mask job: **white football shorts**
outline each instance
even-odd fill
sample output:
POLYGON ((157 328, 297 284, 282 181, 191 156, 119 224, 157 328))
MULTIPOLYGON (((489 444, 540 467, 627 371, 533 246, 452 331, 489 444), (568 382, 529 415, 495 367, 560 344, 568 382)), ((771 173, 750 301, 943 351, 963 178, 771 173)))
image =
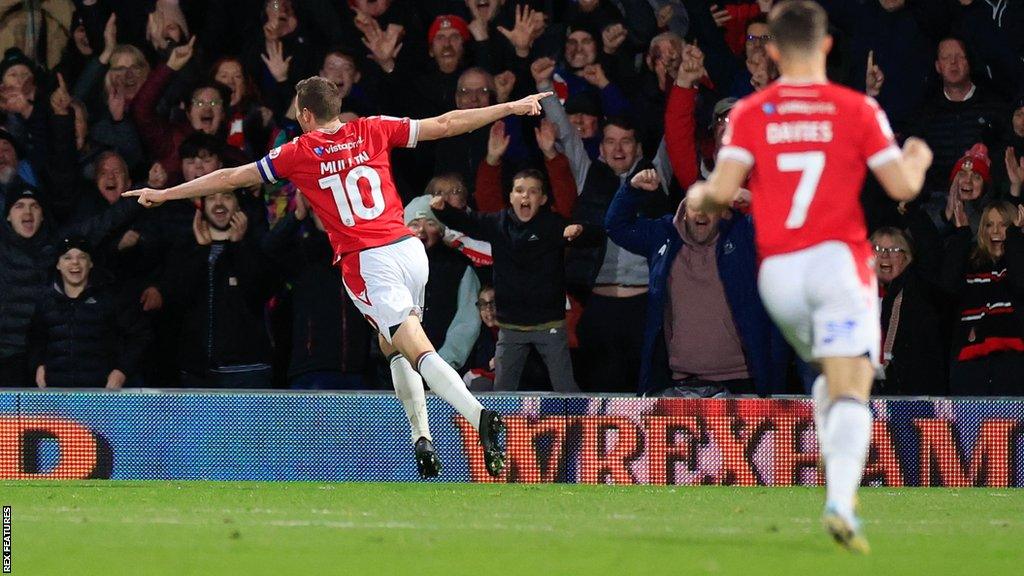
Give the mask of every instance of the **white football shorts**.
POLYGON ((425 288, 429 275, 429 266, 424 246, 418 238, 410 237, 388 245, 367 249, 346 256, 341 260, 342 277, 345 288, 357 308, 377 331, 391 344, 392 339, 391 328, 400 325, 412 314, 421 317, 425 296, 425 288))
POLYGON ((873 265, 873 252, 864 249, 859 259, 855 254, 858 249, 840 241, 829 241, 798 251, 769 257, 762 262, 758 278, 759 291, 765 307, 787 340, 804 361, 816 361, 823 358, 867 356, 875 367, 879 366, 881 335, 877 282, 873 265))

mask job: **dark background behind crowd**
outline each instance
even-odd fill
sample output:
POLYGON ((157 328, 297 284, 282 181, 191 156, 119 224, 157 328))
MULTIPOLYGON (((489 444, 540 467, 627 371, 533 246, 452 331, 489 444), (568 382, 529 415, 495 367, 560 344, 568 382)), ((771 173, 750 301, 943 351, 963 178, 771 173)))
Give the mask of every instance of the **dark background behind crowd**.
MULTIPOLYGON (((0 212, 0 386, 105 386, 389 389, 389 376, 368 326, 346 295, 322 224, 291 184, 267 185, 145 211, 120 193, 138 187, 162 188, 257 159, 299 134, 292 103, 296 81, 317 73, 339 85, 343 120, 373 115, 425 117, 517 99, 539 90, 552 90, 541 118, 511 117, 466 135, 392 152, 392 165, 411 231, 423 241, 431 264, 423 325, 442 357, 462 373, 471 390, 552 390, 705 396, 804 393, 815 374, 796 359, 770 321, 757 294, 753 226, 744 197, 726 214, 705 214, 685 206, 684 190, 712 169, 732 105, 779 76, 765 52, 771 0, 277 0, 0 0, 0 212), (631 184, 638 170, 656 169, 658 183, 631 184)), ((905 395, 1024 395, 1024 207, 1024 0, 823 0, 837 44, 829 57, 830 78, 878 99, 899 139, 920 135, 936 153, 921 197, 907 204, 891 203, 869 176, 862 195, 880 282, 883 364, 875 392, 905 395)))

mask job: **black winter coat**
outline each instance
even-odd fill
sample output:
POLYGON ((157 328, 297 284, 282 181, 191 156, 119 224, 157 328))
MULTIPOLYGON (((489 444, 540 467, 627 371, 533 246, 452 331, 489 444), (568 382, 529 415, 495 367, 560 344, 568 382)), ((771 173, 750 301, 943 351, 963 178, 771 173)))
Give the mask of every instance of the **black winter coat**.
POLYGON ((183 323, 179 351, 179 367, 190 374, 204 376, 210 368, 270 363, 270 341, 265 319, 264 308, 277 284, 269 264, 257 246, 245 240, 238 242, 218 242, 205 246, 193 245, 185 254, 175 255, 159 287, 169 305, 182 316, 183 323), (219 244, 224 247, 211 273, 208 263, 212 247, 219 244))
POLYGON ((266 252, 285 273, 291 292, 292 338, 288 377, 293 378, 312 371, 339 371, 349 373, 359 373, 365 371, 369 358, 371 332, 369 326, 345 292, 338 267, 332 265, 333 250, 326 234, 316 229, 311 218, 299 222, 293 213, 280 220, 264 237, 263 246, 266 252))
POLYGON ((29 349, 30 367, 34 373, 38 366, 45 366, 45 378, 48 387, 103 387, 111 371, 117 369, 131 377, 136 370, 144 350, 152 336, 148 323, 138 306, 125 306, 118 302, 113 285, 100 283, 88 286, 77 298, 68 298, 59 280, 49 287, 38 300, 29 333, 29 349))

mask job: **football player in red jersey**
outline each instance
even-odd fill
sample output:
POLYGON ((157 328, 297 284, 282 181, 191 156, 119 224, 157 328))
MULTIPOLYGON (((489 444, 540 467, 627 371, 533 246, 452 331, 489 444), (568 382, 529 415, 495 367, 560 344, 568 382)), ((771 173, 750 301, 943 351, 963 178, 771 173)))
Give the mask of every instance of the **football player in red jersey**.
POLYGON ((775 84, 741 101, 732 109, 716 167, 706 182, 695 183, 688 192, 689 199, 708 211, 729 205, 749 175, 757 248, 762 262, 757 283, 767 310, 799 354, 820 367, 823 374, 814 385, 815 421, 826 471, 825 527, 839 543, 852 551, 867 552, 869 548, 854 510, 855 494, 861 479, 871 434, 871 413, 867 404, 879 354, 881 334, 873 256, 858 195, 869 167, 891 198, 909 202, 920 191, 933 154, 923 141, 908 138, 902 150, 896 146, 885 115, 872 98, 827 81, 825 59, 832 45, 825 11, 811 0, 790 0, 776 5, 768 16, 771 40, 766 49, 783 74, 775 84))
POLYGON ((414 147, 418 141, 439 139, 469 132, 513 114, 539 115, 539 100, 550 93, 536 94, 516 101, 478 109, 455 110, 434 118, 417 120, 376 116, 343 123, 337 118, 342 99, 336 85, 321 77, 311 77, 296 84, 296 114, 304 135, 275 149, 259 161, 238 167, 221 169, 187 183, 164 190, 141 189, 126 193, 148 208, 169 200, 200 197, 286 178, 296 184, 326 227, 349 297, 378 332, 381 349, 389 358, 395 389, 409 419, 418 469, 422 477, 436 477, 441 469, 428 427, 423 381, 478 429, 488 472, 497 477, 505 464, 500 435, 504 425, 498 413, 483 408, 468 390, 456 371, 437 355, 419 323, 429 269, 423 245, 405 225, 403 206, 392 179, 389 154, 393 147, 414 147))

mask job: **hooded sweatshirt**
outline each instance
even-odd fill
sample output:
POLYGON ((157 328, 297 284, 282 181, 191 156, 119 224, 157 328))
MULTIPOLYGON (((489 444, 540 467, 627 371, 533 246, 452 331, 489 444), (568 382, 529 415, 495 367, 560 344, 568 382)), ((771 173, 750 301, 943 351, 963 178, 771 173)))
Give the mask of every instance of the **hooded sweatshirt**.
POLYGON ((678 381, 691 377, 711 381, 723 381, 749 378, 744 353, 718 271, 716 248, 717 231, 705 244, 696 244, 685 228, 685 203, 680 203, 673 222, 684 244, 671 265, 668 281, 668 299, 666 303, 664 328, 672 379, 678 381))

